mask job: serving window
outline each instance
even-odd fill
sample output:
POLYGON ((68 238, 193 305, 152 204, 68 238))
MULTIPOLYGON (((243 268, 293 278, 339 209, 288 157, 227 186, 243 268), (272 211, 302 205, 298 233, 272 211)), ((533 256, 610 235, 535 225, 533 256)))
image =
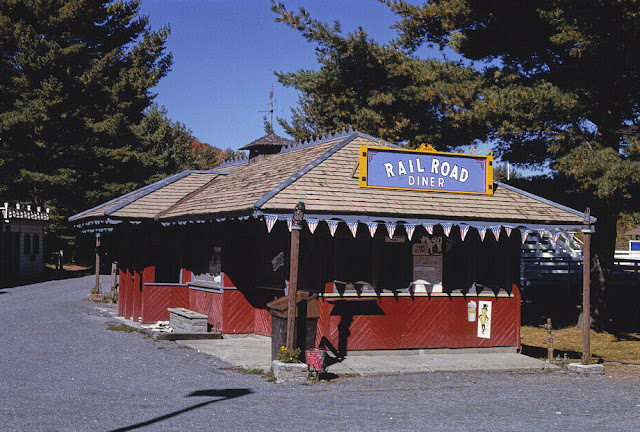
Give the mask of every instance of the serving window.
POLYGON ((362 236, 354 239, 348 231, 338 231, 333 242, 333 272, 332 276, 338 292, 344 293, 381 292, 385 291, 404 292, 467 292, 475 287, 477 289, 505 290, 510 291, 511 285, 517 278, 517 271, 514 271, 514 262, 518 262, 519 245, 515 239, 501 239, 500 244, 488 236, 484 241, 468 236, 464 242, 452 235, 448 237, 441 235, 415 235, 411 242, 405 237, 399 235, 390 240, 382 229, 378 231, 373 239, 362 236))
POLYGON ((339 291, 350 292, 380 292, 384 290, 400 290, 409 288, 411 280, 411 251, 409 242, 401 238, 393 240, 386 239, 382 232, 376 234, 375 238, 360 237, 354 239, 349 232, 343 233, 337 232, 334 242, 333 255, 333 277, 339 291))

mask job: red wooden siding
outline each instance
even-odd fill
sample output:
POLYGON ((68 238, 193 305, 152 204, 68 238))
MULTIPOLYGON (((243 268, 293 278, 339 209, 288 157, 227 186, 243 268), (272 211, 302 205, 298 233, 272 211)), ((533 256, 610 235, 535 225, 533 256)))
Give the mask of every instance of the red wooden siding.
POLYGON ((133 283, 132 292, 133 302, 132 317, 133 321, 138 321, 138 318, 141 317, 142 303, 142 286, 141 282, 142 280, 141 273, 136 269, 133 274, 133 283))
POLYGON ((131 270, 127 267, 125 277, 125 282, 124 286, 125 290, 125 295, 123 300, 125 301, 124 308, 124 317, 128 319, 132 319, 133 309, 133 292, 132 294, 133 286, 133 276, 131 270))
POLYGON ((189 308, 189 290, 186 285, 170 284, 165 285, 151 284, 144 284, 142 294, 142 323, 150 323, 158 321, 169 321, 169 313, 167 309, 180 307, 189 308))
POLYGON ((237 290, 225 290, 224 297, 223 321, 224 321, 223 333, 254 333, 254 322, 255 316, 254 307, 248 302, 243 293, 237 290))
POLYGON ((267 336, 271 336, 271 315, 269 311, 265 308, 255 308, 254 323, 254 333, 260 335, 267 336))
POLYGON ((333 305, 324 298, 319 299, 320 315, 318 325, 317 344, 325 337, 336 349, 346 350, 445 348, 519 346, 519 328, 520 298, 516 288, 513 297, 461 297, 439 296, 401 297, 395 298, 391 296, 379 297, 370 302, 344 302, 333 305), (492 302, 491 339, 477 338, 477 321, 467 322, 467 302, 471 300, 483 300, 492 302))
POLYGON ((125 272, 121 269, 119 269, 119 273, 118 282, 119 283, 118 290, 118 315, 120 316, 124 316, 124 293, 123 286, 125 279, 125 272))
POLYGON ((224 323, 223 316, 223 293, 218 293, 189 289, 189 309, 207 315, 208 319, 208 323, 212 326, 213 331, 222 331, 224 323))

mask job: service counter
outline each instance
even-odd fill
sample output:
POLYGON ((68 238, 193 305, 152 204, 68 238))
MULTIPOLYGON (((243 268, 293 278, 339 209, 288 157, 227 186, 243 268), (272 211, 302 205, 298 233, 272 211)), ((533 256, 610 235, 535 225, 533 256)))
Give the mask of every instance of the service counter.
POLYGON ((370 350, 447 348, 504 347, 520 347, 520 292, 514 284, 511 294, 505 292, 497 294, 485 291, 479 294, 445 293, 386 293, 330 293, 319 296, 319 313, 317 344, 344 354, 348 351, 370 350))

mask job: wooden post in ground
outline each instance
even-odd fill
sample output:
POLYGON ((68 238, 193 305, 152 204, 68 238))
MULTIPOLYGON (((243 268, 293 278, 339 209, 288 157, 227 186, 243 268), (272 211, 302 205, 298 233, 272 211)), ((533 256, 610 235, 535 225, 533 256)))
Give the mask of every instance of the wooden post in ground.
POLYGON ((96 241, 95 264, 95 284, 94 291, 97 293, 101 292, 100 291, 100 237, 100 233, 96 233, 96 241))
POLYGON ((553 363, 553 355, 554 351, 553 344, 552 325, 551 318, 547 318, 547 322, 546 327, 548 332, 547 339, 547 351, 548 351, 547 355, 547 359, 549 363, 553 363))
POLYGON ((590 246, 591 234, 594 232, 590 225, 590 212, 588 207, 584 219, 585 226, 582 230, 583 236, 583 285, 582 324, 583 335, 582 360, 582 364, 588 364, 590 357, 590 337, 591 320, 590 283, 591 280, 590 275, 591 272, 590 267, 591 259, 590 246))
POLYGON ((300 233, 302 226, 302 222, 305 208, 304 203, 299 202, 294 209, 291 234, 290 269, 288 300, 287 331, 287 336, 286 340, 287 348, 291 350, 296 349, 294 337, 295 333, 295 325, 297 301, 296 302, 297 291, 298 271, 299 251, 300 233))

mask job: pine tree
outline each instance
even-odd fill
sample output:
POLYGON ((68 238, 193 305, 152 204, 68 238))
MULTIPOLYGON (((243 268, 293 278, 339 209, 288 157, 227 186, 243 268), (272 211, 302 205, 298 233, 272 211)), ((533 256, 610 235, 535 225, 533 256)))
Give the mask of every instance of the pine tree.
POLYGON ((306 39, 317 44, 317 59, 321 67, 317 71, 303 70, 287 73, 276 73, 281 84, 301 90, 298 107, 292 110, 291 123, 278 119, 287 133, 298 140, 351 126, 363 132, 394 142, 402 142, 414 147, 428 142, 438 149, 444 150, 471 143, 487 134, 486 125, 468 114, 467 106, 478 100, 483 84, 483 76, 473 69, 450 61, 422 60, 406 53, 393 44, 381 45, 372 40, 362 28, 349 35, 342 35, 339 24, 331 26, 311 18, 303 8, 297 13, 288 11, 282 3, 274 3, 272 8, 277 14, 277 20, 299 30, 306 39))
POLYGON ((640 208, 640 136, 638 124, 640 109, 640 7, 637 2, 608 0, 592 3, 564 0, 475 2, 460 0, 433 0, 422 5, 386 0, 386 4, 401 18, 396 27, 400 33, 398 41, 383 46, 368 38, 362 29, 343 37, 337 24, 332 27, 311 18, 302 8, 297 14, 287 10, 282 3, 272 3, 277 19, 300 31, 305 38, 317 44, 319 70, 277 74, 282 83, 301 90, 299 106, 294 110, 291 125, 281 122, 296 138, 351 124, 371 134, 416 146, 421 141, 432 142, 438 149, 472 144, 476 140, 493 142, 496 156, 526 169, 550 168, 559 184, 566 185, 565 201, 581 208, 589 206, 598 219, 594 241, 598 312, 602 323, 606 323, 606 287, 612 270, 617 218, 620 211, 640 208), (465 64, 417 58, 414 53, 423 44, 454 50, 465 59, 465 64))
POLYGON ((159 164, 156 154, 147 152, 132 127, 142 121, 144 111, 155 97, 151 90, 169 70, 173 58, 164 51, 169 27, 154 31, 149 28, 147 17, 139 15, 139 1, 63 0, 0 0, 0 127, 0 177, 5 199, 27 201, 52 207, 56 216, 53 227, 59 234, 73 234, 64 224, 68 216, 139 186, 153 177, 159 164))
POLYGON ((404 47, 411 50, 425 43, 451 47, 470 61, 492 62, 482 72, 488 83, 494 83, 475 113, 492 123, 490 137, 497 142, 498 152, 510 161, 525 164, 549 164, 558 174, 573 182, 585 205, 590 205, 598 220, 594 237, 595 267, 599 274, 594 280, 600 287, 596 300, 601 325, 607 322, 606 292, 611 273, 616 237, 616 221, 621 211, 640 208, 640 136, 639 132, 640 108, 640 6, 635 0, 584 2, 565 0, 526 2, 477 2, 450 0, 434 0, 419 6, 402 1, 385 1, 403 19, 397 24, 404 47), (545 110, 536 109, 536 105, 551 96, 554 103, 545 110), (509 77, 509 85, 505 85, 504 76, 509 77))

